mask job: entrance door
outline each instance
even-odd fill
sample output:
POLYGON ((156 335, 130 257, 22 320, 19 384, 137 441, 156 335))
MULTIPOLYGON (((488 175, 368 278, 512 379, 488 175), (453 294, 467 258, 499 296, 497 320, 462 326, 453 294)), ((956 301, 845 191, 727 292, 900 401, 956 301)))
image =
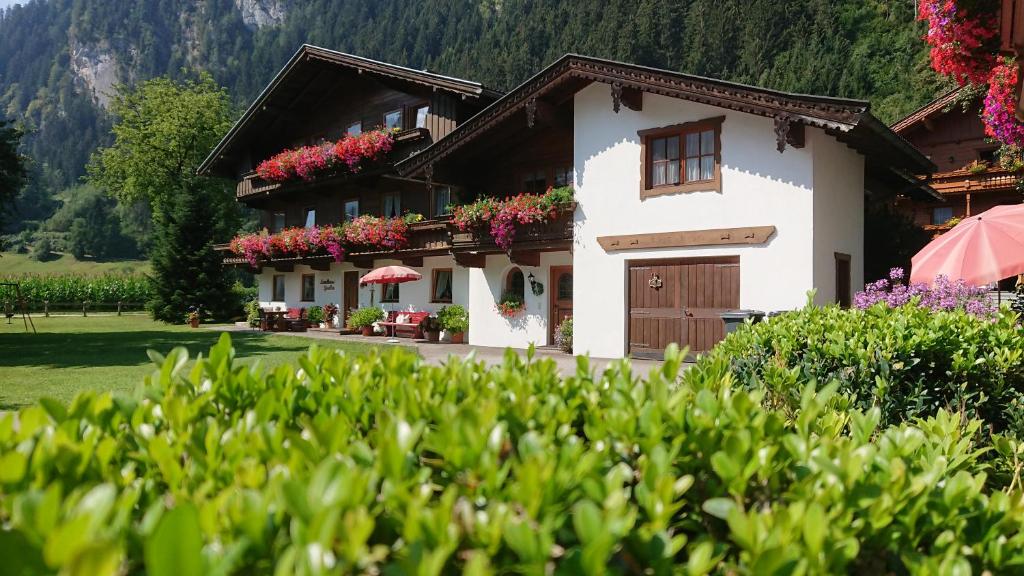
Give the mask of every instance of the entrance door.
POLYGON ((674 342, 695 354, 708 350, 724 337, 724 323, 719 316, 723 311, 739 308, 739 262, 737 257, 632 262, 629 266, 629 284, 628 288, 629 310, 627 333, 629 354, 637 357, 662 358, 665 347, 674 342))
POLYGON ((573 277, 572 266, 553 266, 550 271, 549 289, 550 293, 549 299, 550 303, 549 328, 550 343, 554 345, 554 336, 556 328, 566 318, 572 316, 573 304, 573 277))
POLYGON ((347 322, 351 312, 358 308, 358 293, 360 273, 357 271, 347 271, 344 273, 343 290, 343 302, 342 311, 343 327, 347 327, 347 322))

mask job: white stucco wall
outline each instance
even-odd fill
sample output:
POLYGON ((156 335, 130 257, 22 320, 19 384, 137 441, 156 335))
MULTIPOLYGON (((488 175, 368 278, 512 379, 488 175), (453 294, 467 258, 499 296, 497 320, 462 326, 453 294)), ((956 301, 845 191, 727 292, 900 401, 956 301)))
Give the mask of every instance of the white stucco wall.
POLYGON ((549 344, 549 299, 553 289, 549 284, 550 268, 554 266, 571 265, 573 261, 570 252, 542 252, 538 267, 518 266, 526 277, 533 272, 536 279, 544 285, 544 292, 540 297, 533 294, 527 280, 525 294, 525 314, 510 320, 503 317, 495 310, 495 302, 499 299, 504 288, 506 275, 514 266, 506 255, 487 256, 485 268, 469 268, 469 306, 470 326, 468 336, 471 345, 525 348, 532 343, 538 346, 549 344))
POLYGON ((808 146, 813 152, 814 221, 813 226, 815 303, 821 305, 836 302, 835 252, 851 255, 851 295, 862 289, 864 284, 864 167, 863 156, 818 129, 808 128, 806 132, 808 146))
MULTIPOLYGON (((574 341, 576 352, 601 357, 617 357, 625 354, 626 261, 639 259, 735 255, 741 257, 740 306, 768 311, 799 308, 814 284, 812 232, 814 175, 811 146, 778 153, 772 119, 645 93, 642 112, 623 107, 618 115, 612 112, 610 87, 596 82, 577 94, 574 103, 574 158, 577 196, 576 233, 573 260, 575 276, 574 313, 574 341), (703 119, 725 115, 722 127, 722 192, 699 192, 640 199, 640 141, 636 131, 703 119), (606 252, 596 242, 598 236, 772 225, 778 230, 765 245, 606 252)), ((846 171, 862 170, 860 163, 846 171)))

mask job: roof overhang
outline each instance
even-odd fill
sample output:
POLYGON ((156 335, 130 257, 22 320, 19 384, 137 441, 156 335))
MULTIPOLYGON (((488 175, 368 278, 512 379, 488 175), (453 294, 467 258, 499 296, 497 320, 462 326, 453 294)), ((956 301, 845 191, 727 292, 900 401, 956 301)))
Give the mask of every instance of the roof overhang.
POLYGON ((544 96, 565 99, 565 92, 572 94, 593 82, 602 82, 616 87, 663 95, 771 118, 778 122, 795 123, 821 128, 873 160, 916 173, 933 173, 936 166, 916 149, 871 115, 867 101, 788 93, 631 64, 572 54, 567 54, 508 93, 426 149, 396 165, 398 172, 404 175, 416 174, 455 152, 495 126, 544 96))
POLYGON ((475 82, 382 62, 315 46, 303 44, 264 89, 206 158, 197 170, 199 175, 208 175, 218 171, 225 174, 230 171, 216 165, 226 154, 253 122, 258 112, 265 109, 276 93, 280 92, 289 81, 310 67, 327 65, 342 70, 349 70, 372 75, 380 79, 422 86, 431 90, 444 90, 462 98, 480 101, 483 106, 499 97, 501 93, 487 88, 475 82))

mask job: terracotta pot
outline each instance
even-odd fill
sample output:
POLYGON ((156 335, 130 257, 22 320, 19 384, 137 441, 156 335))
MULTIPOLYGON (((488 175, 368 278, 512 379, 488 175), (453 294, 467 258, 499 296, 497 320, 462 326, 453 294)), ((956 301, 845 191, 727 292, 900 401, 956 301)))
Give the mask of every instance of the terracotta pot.
POLYGON ((456 333, 451 333, 451 343, 456 344, 462 344, 464 341, 464 333, 460 332, 456 333))
POLYGON ((360 328, 361 334, 363 336, 369 337, 374 335, 372 326, 365 326, 360 328))
POLYGON ((198 328, 201 321, 197 318, 194 319, 191 319, 189 322, 191 327, 194 328, 198 328))

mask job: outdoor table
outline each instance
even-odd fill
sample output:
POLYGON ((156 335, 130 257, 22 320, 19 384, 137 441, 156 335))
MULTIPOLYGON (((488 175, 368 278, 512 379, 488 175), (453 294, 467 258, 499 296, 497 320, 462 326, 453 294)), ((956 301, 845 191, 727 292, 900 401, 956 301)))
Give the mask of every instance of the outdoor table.
POLYGON ((266 309, 263 313, 266 321, 267 330, 271 331, 275 331, 275 327, 278 319, 285 317, 287 315, 287 311, 266 311, 266 309))

